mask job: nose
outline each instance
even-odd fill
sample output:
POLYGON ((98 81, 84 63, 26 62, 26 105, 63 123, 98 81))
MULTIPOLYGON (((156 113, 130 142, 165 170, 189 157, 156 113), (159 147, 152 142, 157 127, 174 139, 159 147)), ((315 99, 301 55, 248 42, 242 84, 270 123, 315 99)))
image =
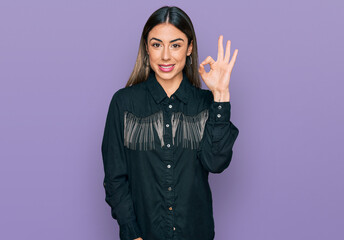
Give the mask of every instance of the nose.
POLYGON ((169 60, 170 58, 170 49, 168 47, 164 47, 162 53, 162 60, 169 60))

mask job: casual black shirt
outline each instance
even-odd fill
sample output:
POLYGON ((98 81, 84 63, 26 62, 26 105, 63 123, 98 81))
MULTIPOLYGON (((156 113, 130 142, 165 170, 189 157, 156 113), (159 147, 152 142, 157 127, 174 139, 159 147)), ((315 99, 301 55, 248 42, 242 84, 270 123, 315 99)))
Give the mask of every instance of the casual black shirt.
POLYGON ((209 172, 214 173, 220 173, 228 167, 231 161, 233 153, 232 149, 239 132, 238 128, 230 121, 230 102, 215 102, 211 91, 195 87, 189 81, 184 71, 182 81, 178 88, 169 98, 152 71, 146 81, 121 89, 114 93, 110 102, 104 130, 104 134, 101 148, 105 173, 103 185, 106 193, 105 200, 111 208, 111 215, 119 224, 120 240, 131 240, 140 237, 146 240, 213 240, 215 235, 211 191, 208 181, 209 172))

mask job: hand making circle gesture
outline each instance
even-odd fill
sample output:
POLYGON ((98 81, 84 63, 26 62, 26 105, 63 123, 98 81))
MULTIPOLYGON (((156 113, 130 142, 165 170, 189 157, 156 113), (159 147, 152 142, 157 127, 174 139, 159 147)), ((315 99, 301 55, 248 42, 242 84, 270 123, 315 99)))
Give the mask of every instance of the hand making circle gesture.
POLYGON ((230 51, 231 41, 227 40, 226 48, 226 52, 224 56, 223 41, 223 35, 220 35, 218 42, 218 50, 217 61, 215 62, 213 58, 209 56, 200 64, 199 71, 201 77, 207 86, 212 92, 217 91, 224 91, 229 90, 230 76, 238 53, 238 49, 235 49, 233 56, 229 62, 230 56, 230 51), (210 65, 210 71, 206 72, 203 66, 208 64, 210 65))

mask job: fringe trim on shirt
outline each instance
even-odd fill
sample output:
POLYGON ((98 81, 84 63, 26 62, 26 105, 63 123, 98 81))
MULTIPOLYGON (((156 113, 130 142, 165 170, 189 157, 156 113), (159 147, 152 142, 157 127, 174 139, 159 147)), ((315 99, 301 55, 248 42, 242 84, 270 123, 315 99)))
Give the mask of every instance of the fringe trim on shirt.
POLYGON ((135 150, 148 150, 155 149, 154 129, 155 128, 161 143, 161 148, 164 144, 163 135, 164 134, 163 115, 162 109, 160 111, 146 117, 138 117, 131 113, 126 111, 124 113, 124 145, 129 148, 135 150))
POLYGON ((172 129, 172 142, 177 145, 182 144, 182 147, 185 148, 197 149, 202 139, 205 127, 205 124, 208 118, 209 114, 209 109, 206 109, 194 116, 185 115, 181 112, 173 112, 171 117, 172 129))

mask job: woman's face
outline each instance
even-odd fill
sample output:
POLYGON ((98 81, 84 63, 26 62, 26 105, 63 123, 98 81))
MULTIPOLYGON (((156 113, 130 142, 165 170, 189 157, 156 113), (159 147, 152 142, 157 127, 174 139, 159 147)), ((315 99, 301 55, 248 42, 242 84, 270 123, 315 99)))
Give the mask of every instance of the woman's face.
POLYGON ((192 53, 192 40, 189 47, 187 45, 188 42, 187 37, 185 34, 173 25, 168 23, 163 23, 155 26, 148 34, 146 50, 149 55, 150 66, 154 71, 157 79, 159 80, 182 79, 182 71, 185 65, 186 61, 186 57, 192 53))

